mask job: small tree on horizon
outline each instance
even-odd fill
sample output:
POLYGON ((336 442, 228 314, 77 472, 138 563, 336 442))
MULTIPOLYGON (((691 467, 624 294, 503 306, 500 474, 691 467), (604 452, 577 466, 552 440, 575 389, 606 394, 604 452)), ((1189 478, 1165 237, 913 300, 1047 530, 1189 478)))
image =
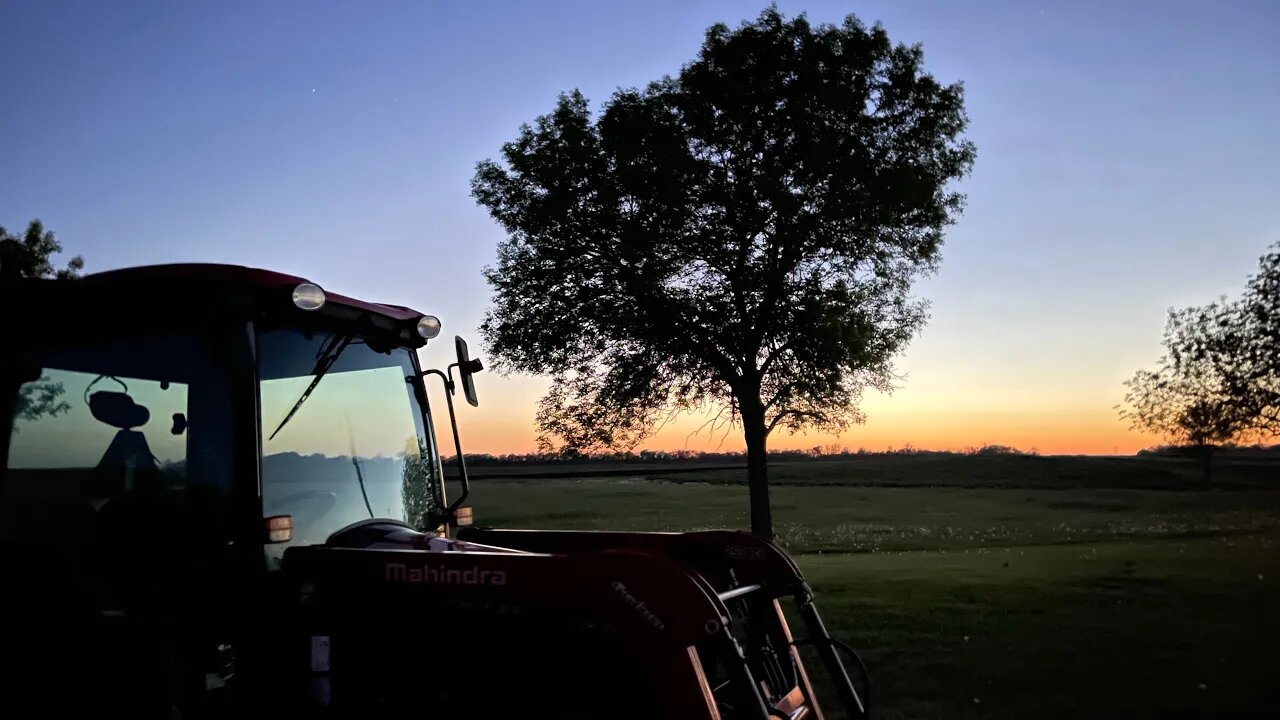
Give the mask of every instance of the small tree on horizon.
POLYGON ((1124 415, 1137 428, 1155 431, 1171 441, 1199 449, 1209 478, 1214 447, 1248 438, 1260 440, 1280 434, 1280 243, 1261 256, 1258 272, 1247 279, 1244 293, 1236 300, 1223 299, 1204 306, 1171 311, 1162 342, 1167 351, 1155 371, 1141 371, 1130 380, 1124 415))
POLYGON ((970 170, 976 150, 963 136, 967 122, 960 85, 942 85, 925 71, 919 46, 894 45, 881 26, 867 27, 850 14, 840 26, 810 24, 803 15, 789 20, 772 8, 734 30, 719 24, 709 28, 698 56, 675 76, 614 93, 594 120, 586 99, 576 91, 561 96, 555 108, 502 147, 502 162, 479 163, 472 193, 509 234, 486 276, 495 296, 481 328, 498 369, 556 378, 536 416, 544 445, 574 452, 633 447, 675 412, 708 411, 742 429, 746 446, 753 532, 772 536, 767 473, 767 438, 774 429, 839 431, 862 418, 857 406, 866 387, 889 391, 896 378, 891 361, 923 325, 927 306, 910 293, 914 279, 937 268, 944 230, 961 211, 963 197, 949 186, 970 170))
POLYGON ((1128 388, 1120 414, 1135 429, 1156 433, 1171 443, 1192 448, 1202 460, 1205 482, 1212 480, 1212 458, 1217 448, 1255 434, 1257 430, 1257 413, 1237 400, 1237 384, 1247 360, 1241 334, 1240 305, 1223 300, 1208 305, 1170 311, 1162 340, 1166 350, 1154 370, 1140 370, 1124 385, 1128 388))

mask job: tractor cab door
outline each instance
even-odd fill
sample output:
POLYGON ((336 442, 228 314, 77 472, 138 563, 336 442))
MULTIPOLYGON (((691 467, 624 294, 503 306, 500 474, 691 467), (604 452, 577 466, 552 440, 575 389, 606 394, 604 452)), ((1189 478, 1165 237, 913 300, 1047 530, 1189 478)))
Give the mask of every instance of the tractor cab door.
POLYGON ((234 381, 227 357, 234 337, 191 331, 143 331, 127 334, 29 337, 0 351, 0 407, 7 408, 0 478, 0 558, 6 570, 1 635, 5 641, 0 715, 171 717, 199 717, 224 638, 224 611, 230 604, 229 552, 234 545, 232 491, 234 381))

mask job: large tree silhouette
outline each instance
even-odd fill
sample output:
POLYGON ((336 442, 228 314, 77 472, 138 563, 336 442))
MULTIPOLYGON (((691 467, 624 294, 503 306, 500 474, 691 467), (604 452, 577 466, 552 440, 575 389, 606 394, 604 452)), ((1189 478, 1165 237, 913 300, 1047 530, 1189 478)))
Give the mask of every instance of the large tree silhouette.
POLYGON ((594 120, 586 99, 576 91, 561 96, 557 105, 502 148, 502 162, 482 161, 473 180, 473 195, 507 231, 496 266, 485 270, 495 296, 482 328, 499 369, 554 376, 555 380, 537 415, 544 441, 573 451, 635 446, 671 413, 706 408, 741 426, 746 441, 753 531, 772 535, 767 482, 767 438, 774 429, 837 431, 861 419, 857 405, 864 388, 889 389, 894 379, 892 359, 925 322, 925 304, 909 294, 914 279, 936 267, 944 230, 961 209, 963 197, 949 186, 970 169, 976 150, 962 135, 966 125, 961 86, 941 84, 923 71, 920 47, 892 44, 882 26, 867 27, 850 15, 840 26, 811 25, 803 16, 788 20, 772 8, 737 28, 711 26, 697 57, 675 76, 614 94, 594 120))

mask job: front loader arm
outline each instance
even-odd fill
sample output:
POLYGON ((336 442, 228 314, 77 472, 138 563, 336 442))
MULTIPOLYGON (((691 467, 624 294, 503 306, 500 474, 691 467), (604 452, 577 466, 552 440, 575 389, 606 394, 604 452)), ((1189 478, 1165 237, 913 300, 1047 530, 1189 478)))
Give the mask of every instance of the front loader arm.
MULTIPOLYGON (((857 663, 865 684, 867 672, 851 648, 830 636, 816 605, 813 593, 793 559, 773 542, 745 532, 712 530, 678 533, 596 531, 536 531, 468 528, 459 532, 461 540, 536 552, 556 553, 597 552, 610 549, 624 549, 669 557, 699 575, 728 608, 739 613, 739 624, 749 625, 748 651, 783 653, 794 670, 792 681, 816 717, 823 716, 799 651, 799 645, 811 644, 817 652, 846 714, 852 718, 865 718, 868 713, 865 696, 867 688, 860 695, 840 652, 849 653, 857 663), (780 601, 790 597, 808 636, 798 642, 793 638, 780 601)), ((785 685, 786 671, 775 669, 775 662, 760 662, 756 675, 774 675, 776 684, 785 685)), ((787 705, 781 700, 774 707, 787 705)))

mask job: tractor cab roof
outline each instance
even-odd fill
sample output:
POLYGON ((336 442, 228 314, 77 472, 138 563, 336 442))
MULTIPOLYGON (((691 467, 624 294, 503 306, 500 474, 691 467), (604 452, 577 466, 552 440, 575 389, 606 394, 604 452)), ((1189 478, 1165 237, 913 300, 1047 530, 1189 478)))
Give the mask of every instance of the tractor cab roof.
MULTIPOLYGON (((244 289, 262 291, 292 291, 297 285, 314 282, 298 276, 257 268, 225 264, 198 264, 192 263, 143 266, 106 271, 84 276, 83 282, 98 285, 106 290, 116 287, 144 287, 183 285, 200 286, 207 289, 211 286, 221 286, 228 290, 244 289)), ((338 304, 380 314, 396 320, 415 321, 424 314, 404 306, 368 302, 326 291, 327 302, 338 304)))
POLYGON ((299 309, 292 299, 293 290, 304 283, 324 287, 303 277, 256 268, 224 264, 196 264, 192 263, 132 267, 95 273, 71 280, 25 279, 0 282, 0 301, 10 309, 19 305, 27 316, 60 317, 77 314, 101 317, 106 313, 127 313, 130 318, 168 321, 175 317, 208 313, 221 316, 231 313, 254 317, 277 316, 301 318, 311 316, 341 321, 362 318, 381 331, 390 331, 408 345, 417 346, 424 344, 415 327, 425 314, 404 306, 369 302, 325 290, 323 307, 315 311, 299 309))

